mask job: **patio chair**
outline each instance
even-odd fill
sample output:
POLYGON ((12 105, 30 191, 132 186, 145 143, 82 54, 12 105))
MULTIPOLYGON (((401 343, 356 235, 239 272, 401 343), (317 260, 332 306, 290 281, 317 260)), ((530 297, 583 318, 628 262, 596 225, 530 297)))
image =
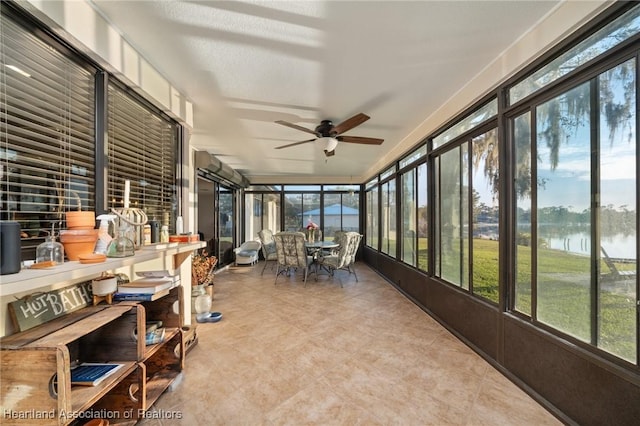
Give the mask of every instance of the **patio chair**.
POLYGON ((285 273, 288 275, 299 268, 303 270, 304 274, 304 281, 305 287, 308 275, 309 268, 313 261, 313 257, 308 255, 305 244, 305 237, 304 233, 298 232, 281 232, 274 235, 277 257, 277 263, 276 278, 274 284, 275 285, 280 274, 285 273))
POLYGON ((277 256, 275 242, 273 234, 271 230, 267 229, 264 229, 260 231, 259 230, 258 235, 262 244, 262 248, 261 249, 265 262, 261 275, 263 275, 269 261, 273 262, 272 265, 277 262, 277 256))
MULTIPOLYGON (((319 258, 319 266, 327 269, 332 277, 335 275, 335 271, 340 270, 347 270, 349 274, 353 273, 358 282, 358 278, 356 273, 352 266, 355 261, 356 255, 362 236, 362 235, 356 232, 344 232, 341 238, 339 250, 337 254, 332 254, 325 256, 319 258)), ((343 286, 342 279, 340 281, 341 288, 343 286)))
POLYGON ((602 259, 609 269, 610 273, 603 276, 604 280, 616 281, 625 280, 634 280, 637 274, 636 270, 620 270, 615 264, 614 260, 623 263, 628 263, 635 262, 635 260, 627 259, 620 259, 610 258, 604 247, 601 247, 602 259))

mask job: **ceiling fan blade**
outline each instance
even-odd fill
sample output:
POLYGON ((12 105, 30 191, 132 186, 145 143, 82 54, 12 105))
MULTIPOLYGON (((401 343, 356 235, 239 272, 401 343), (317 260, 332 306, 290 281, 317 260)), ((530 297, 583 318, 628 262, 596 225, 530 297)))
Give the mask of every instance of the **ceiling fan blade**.
POLYGON ((274 148, 276 149, 281 149, 290 147, 306 143, 315 141, 317 139, 313 138, 315 139, 311 139, 303 141, 293 143, 277 147, 274 148))
POLYGON ((306 128, 298 125, 281 120, 277 120, 279 121, 275 121, 275 123, 283 125, 292 128, 305 132, 318 136, 315 131, 306 128))
POLYGON ((367 121, 370 117, 363 113, 359 113, 350 118, 347 119, 335 126, 334 129, 338 135, 339 135, 367 121))
POLYGON ((352 136, 338 136, 337 139, 342 142, 351 143, 362 144, 375 145, 379 145, 383 143, 384 139, 366 137, 352 136))

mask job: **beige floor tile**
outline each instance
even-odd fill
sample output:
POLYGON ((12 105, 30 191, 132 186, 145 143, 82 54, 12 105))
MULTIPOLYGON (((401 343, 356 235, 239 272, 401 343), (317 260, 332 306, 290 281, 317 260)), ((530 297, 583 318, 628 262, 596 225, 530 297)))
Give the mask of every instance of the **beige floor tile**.
POLYGON ((338 279, 311 276, 305 288, 300 275, 279 277, 277 286, 273 284, 275 272, 267 269, 262 277, 262 262, 252 267, 232 267, 216 275, 212 310, 223 312, 222 322, 198 325, 199 342, 187 356, 183 379, 161 397, 152 409, 158 413, 181 414, 181 419, 145 419, 140 423, 145 426, 174 425, 486 425, 560 424, 555 418, 459 340, 365 265, 357 264, 358 283, 353 275, 341 274, 342 289, 338 279))

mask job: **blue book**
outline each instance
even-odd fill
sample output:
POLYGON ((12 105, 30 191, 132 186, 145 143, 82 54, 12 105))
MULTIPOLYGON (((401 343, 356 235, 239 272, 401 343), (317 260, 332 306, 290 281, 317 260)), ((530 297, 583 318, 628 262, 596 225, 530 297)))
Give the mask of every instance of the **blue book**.
POLYGON ((166 289, 155 293, 122 293, 118 292, 113 295, 113 300, 118 301, 153 301, 158 299, 169 294, 170 289, 166 289))
POLYGON ((71 384, 89 386, 95 386, 114 373, 121 368, 125 364, 111 363, 83 363, 71 369, 71 384))

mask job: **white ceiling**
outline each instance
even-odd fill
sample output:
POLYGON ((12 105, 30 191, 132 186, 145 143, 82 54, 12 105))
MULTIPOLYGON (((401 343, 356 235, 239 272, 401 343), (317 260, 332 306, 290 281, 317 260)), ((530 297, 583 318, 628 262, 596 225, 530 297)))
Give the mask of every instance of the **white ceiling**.
POLYGON ((307 176, 317 183, 364 178, 374 164, 556 6, 560 1, 417 1, 407 2, 281 1, 133 1, 93 0, 97 8, 151 64, 194 104, 194 124, 191 142, 196 148, 208 151, 249 178, 268 179, 286 181, 307 176), (312 138, 307 133, 275 124, 275 120, 284 120, 312 129, 323 119, 332 119, 335 124, 360 112, 370 115, 371 119, 344 134, 381 138, 386 141, 380 146, 339 143, 334 157, 326 158, 318 141, 277 151, 274 147, 312 138))

